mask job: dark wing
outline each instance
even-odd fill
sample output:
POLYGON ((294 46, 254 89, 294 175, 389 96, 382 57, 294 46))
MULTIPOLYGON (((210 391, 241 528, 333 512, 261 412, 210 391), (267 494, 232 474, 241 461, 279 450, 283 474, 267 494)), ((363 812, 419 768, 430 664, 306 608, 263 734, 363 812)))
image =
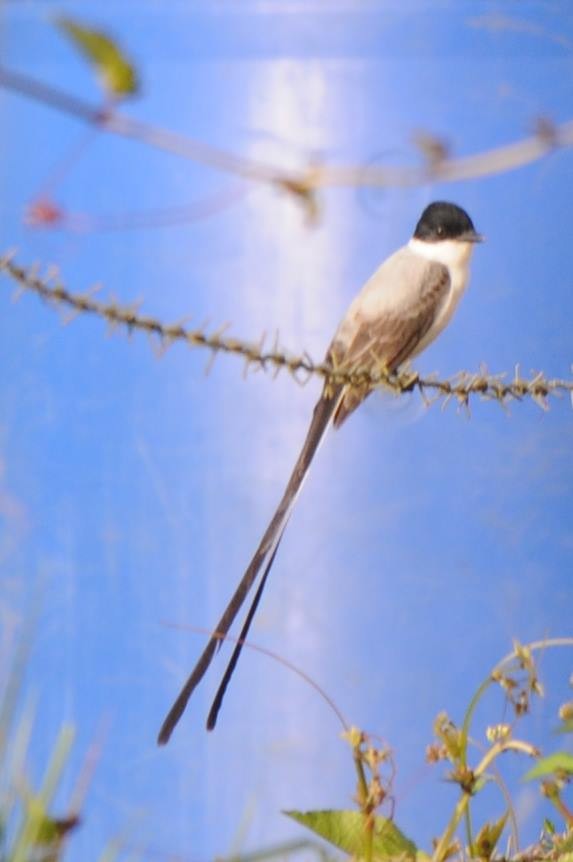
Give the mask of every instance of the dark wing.
MULTIPOLYGON (((402 309, 382 310, 378 316, 369 318, 356 315, 354 319, 355 327, 343 326, 339 331, 343 337, 335 336, 326 358, 338 369, 372 372, 383 366, 390 372, 394 372, 410 357, 414 354, 433 324, 450 289, 450 277, 448 268, 438 263, 424 264, 424 277, 420 282, 415 300, 404 304, 402 309)), ((369 394, 373 389, 367 384, 347 389, 334 416, 333 423, 337 429, 369 394)))

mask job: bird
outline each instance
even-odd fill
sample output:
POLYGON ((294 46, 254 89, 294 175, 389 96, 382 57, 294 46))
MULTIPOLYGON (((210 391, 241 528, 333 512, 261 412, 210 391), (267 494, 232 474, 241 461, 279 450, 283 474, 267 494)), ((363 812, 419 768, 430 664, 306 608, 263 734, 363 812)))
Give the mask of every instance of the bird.
POLYGON ((207 718, 206 727, 211 731, 215 726, 223 699, 257 609, 286 526, 313 459, 329 427, 339 428, 373 390, 371 375, 382 367, 389 374, 397 373, 404 363, 418 355, 435 340, 450 322, 468 283, 470 261, 475 244, 484 241, 466 211, 455 203, 436 200, 423 210, 410 240, 386 259, 364 285, 352 302, 337 329, 326 354, 325 364, 334 370, 359 370, 367 380, 352 384, 327 380, 313 412, 307 434, 279 504, 244 574, 201 655, 162 724, 157 741, 160 746, 166 744, 183 713, 193 692, 203 677, 226 636, 261 571, 262 576, 207 718))

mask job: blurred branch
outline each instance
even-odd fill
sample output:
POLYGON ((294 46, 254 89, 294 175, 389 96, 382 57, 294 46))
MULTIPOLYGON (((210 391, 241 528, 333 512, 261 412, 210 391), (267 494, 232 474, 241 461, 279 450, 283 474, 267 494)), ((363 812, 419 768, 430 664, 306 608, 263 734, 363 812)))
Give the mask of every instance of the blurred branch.
POLYGON ((117 135, 138 140, 145 144, 206 165, 218 169, 252 179, 269 182, 275 182, 279 179, 277 170, 257 163, 172 131, 154 126, 131 118, 114 110, 108 105, 104 107, 95 107, 88 102, 26 75, 10 71, 0 65, 0 86, 48 106, 88 124, 117 135))
POLYGON ((168 324, 150 316, 142 315, 136 306, 122 306, 113 300, 106 302, 95 299, 92 290, 81 294, 68 291, 60 282, 49 283, 55 281, 56 273, 50 273, 42 280, 35 269, 18 266, 9 254, 0 258, 0 272, 4 272, 24 290, 33 292, 50 305, 71 310, 72 314, 93 314, 107 321, 112 327, 121 326, 130 333, 135 330, 144 332, 159 339, 161 346, 165 349, 175 342, 184 342, 187 346, 201 348, 211 351, 213 357, 220 353, 233 354, 243 358, 246 366, 277 373, 284 368, 300 382, 317 375, 327 382, 389 389, 397 394, 418 390, 427 403, 440 399, 446 403, 453 398, 465 406, 474 395, 502 403, 530 398, 543 408, 548 409, 547 397, 568 394, 573 397, 573 380, 549 379, 541 371, 528 378, 521 377, 517 366, 512 379, 506 380, 506 374, 490 375, 483 371, 473 374, 463 371, 450 379, 440 380, 433 376, 423 377, 414 372, 406 371, 390 375, 382 362, 375 370, 349 367, 334 367, 327 362, 316 363, 307 355, 293 355, 280 348, 276 339, 270 350, 265 348, 263 336, 258 344, 222 335, 225 327, 209 334, 202 328, 191 329, 179 323, 168 324))
POLYGON ((356 167, 332 166, 324 168, 320 185, 335 186, 377 186, 400 187, 416 186, 431 182, 449 182, 476 179, 514 170, 541 159, 556 150, 571 148, 573 144, 573 121, 554 126, 549 120, 541 119, 536 122, 534 134, 513 143, 468 156, 453 158, 446 155, 441 159, 430 159, 420 167, 392 167, 372 166, 356 167))
POLYGON ((110 133, 137 140, 148 145, 241 177, 280 187, 307 202, 310 195, 319 188, 348 186, 410 187, 438 181, 449 182, 473 179, 517 169, 540 159, 557 150, 571 148, 573 144, 573 119, 557 126, 548 117, 536 120, 533 134, 513 143, 465 157, 451 157, 446 146, 437 158, 434 149, 430 158, 421 147, 424 160, 420 166, 344 166, 312 164, 300 173, 287 172, 282 168, 250 159, 169 130, 136 120, 109 107, 99 108, 62 90, 26 75, 14 72, 0 66, 0 86, 53 108, 110 133))

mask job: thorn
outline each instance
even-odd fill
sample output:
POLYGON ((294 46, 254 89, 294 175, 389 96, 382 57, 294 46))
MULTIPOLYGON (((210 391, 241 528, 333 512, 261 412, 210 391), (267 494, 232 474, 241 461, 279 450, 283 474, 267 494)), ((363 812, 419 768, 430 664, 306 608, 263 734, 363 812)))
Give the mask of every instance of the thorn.
POLYGON ((17 254, 17 247, 13 247, 4 252, 0 259, 0 268, 7 269, 11 267, 13 261, 17 254))
POLYGON ((151 346, 152 351, 156 359, 161 359, 167 351, 168 347, 162 334, 157 332, 147 331, 147 337, 151 346))
POLYGON ((259 340, 259 342, 254 344, 253 352, 256 352, 258 355, 258 363, 256 366, 256 370, 266 371, 266 359, 264 355, 264 345, 266 338, 266 331, 263 331, 259 340))
POLYGON ((208 376, 211 371, 213 367, 219 351, 213 348, 211 350, 211 354, 205 366, 204 373, 205 376, 208 376))
MULTIPOLYGON (((254 364, 248 356, 244 356, 244 363, 242 375, 243 379, 246 379, 248 375, 250 367, 254 364)), ((254 372, 258 369, 255 367, 254 372)))
POLYGON ((423 130, 414 131, 412 138, 413 145, 417 148, 424 158, 430 171, 438 169, 441 163, 445 161, 450 155, 450 147, 449 143, 446 139, 434 135, 423 130))
POLYGON ((559 139, 558 128, 551 118, 544 116, 539 116, 534 119, 533 126, 533 133, 541 143, 549 149, 555 148, 559 146, 559 139))

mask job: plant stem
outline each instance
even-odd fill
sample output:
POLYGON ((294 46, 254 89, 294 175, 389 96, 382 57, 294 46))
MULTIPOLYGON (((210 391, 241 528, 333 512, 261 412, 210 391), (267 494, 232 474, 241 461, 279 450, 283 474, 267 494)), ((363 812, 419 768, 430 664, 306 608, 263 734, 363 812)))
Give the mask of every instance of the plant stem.
MULTIPOLYGON (((466 813, 472 793, 464 790, 445 831, 439 841, 432 858, 434 862, 444 862, 457 828, 462 818, 466 813)), ((530 744, 515 740, 508 740, 503 742, 497 742, 488 750, 473 773, 473 785, 482 776, 497 757, 506 751, 511 750, 523 753, 532 756, 536 751, 530 744)))
POLYGON ((361 809, 364 810, 368 799, 368 786, 361 756, 360 750, 357 746, 353 751, 353 756, 358 778, 358 791, 357 800, 361 809))

